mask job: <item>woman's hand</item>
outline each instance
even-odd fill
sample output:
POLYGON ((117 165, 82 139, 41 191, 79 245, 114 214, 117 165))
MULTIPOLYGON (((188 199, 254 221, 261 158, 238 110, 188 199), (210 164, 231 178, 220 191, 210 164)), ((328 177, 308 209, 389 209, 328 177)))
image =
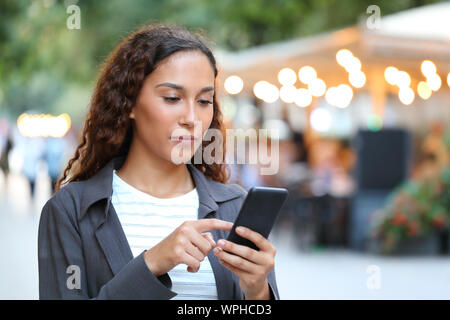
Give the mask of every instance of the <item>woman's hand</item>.
POLYGON ((270 291, 267 278, 268 274, 274 267, 274 260, 276 253, 276 248, 265 238, 260 234, 247 228, 239 227, 235 230, 240 236, 253 242, 260 250, 260 251, 222 239, 218 241, 217 245, 214 252, 219 259, 220 263, 238 276, 240 280, 239 284, 247 300, 254 299, 270 299, 270 291))
POLYGON ((176 229, 168 236, 156 245, 144 253, 145 260, 147 265, 154 275, 159 276, 166 273, 179 264, 186 264, 188 272, 197 272, 200 267, 200 262, 203 261, 211 249, 215 247, 216 245, 211 234, 205 231, 219 229, 230 231, 233 223, 217 219, 199 219, 201 220, 186 221, 176 229))

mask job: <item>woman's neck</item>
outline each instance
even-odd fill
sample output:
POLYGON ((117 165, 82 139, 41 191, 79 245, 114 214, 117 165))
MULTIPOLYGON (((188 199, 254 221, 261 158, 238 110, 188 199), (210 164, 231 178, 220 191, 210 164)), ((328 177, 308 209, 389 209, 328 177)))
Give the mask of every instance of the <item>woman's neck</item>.
POLYGON ((142 150, 142 148, 135 148, 132 143, 125 161, 121 168, 115 172, 123 180, 137 189, 156 197, 161 198, 168 198, 178 196, 186 193, 192 190, 195 186, 186 164, 180 164, 178 165, 142 150))

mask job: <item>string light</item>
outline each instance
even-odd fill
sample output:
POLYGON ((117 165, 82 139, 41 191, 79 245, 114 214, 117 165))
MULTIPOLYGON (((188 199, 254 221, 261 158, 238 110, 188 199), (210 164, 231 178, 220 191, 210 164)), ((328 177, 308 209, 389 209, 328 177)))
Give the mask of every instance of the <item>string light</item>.
POLYGON ((297 92, 297 88, 295 86, 291 85, 285 85, 287 86, 282 86, 280 89, 280 98, 283 102, 288 103, 293 103, 295 100, 297 92))
POLYGON ((333 106, 341 108, 346 108, 350 103, 353 97, 353 91, 350 86, 349 86, 345 84, 342 84, 336 87, 330 87, 327 91, 325 95, 325 98, 328 103, 333 106))
POLYGON ((361 88, 365 85, 366 81, 366 77, 364 73, 361 69, 362 65, 360 59, 354 56, 350 50, 346 49, 340 49, 336 54, 336 59, 339 65, 341 65, 348 73, 348 78, 351 85, 356 88, 361 88))
POLYGON ((325 82, 321 79, 319 78, 317 78, 313 80, 308 84, 308 89, 312 96, 319 97, 324 95, 326 90, 326 86, 325 82))
POLYGON ((420 81, 418 84, 417 89, 418 94, 423 100, 427 100, 430 97, 432 93, 432 91, 428 85, 428 83, 424 81, 420 81))
POLYGON ((312 101, 312 97, 310 93, 307 89, 303 88, 301 88, 297 90, 297 92, 295 100, 296 105, 300 107, 306 107, 310 105, 312 101))
POLYGON ((266 88, 270 86, 270 85, 271 84, 264 80, 256 82, 253 88, 253 92, 256 97, 262 100, 263 100, 264 96, 265 96, 266 88))
POLYGON ((312 80, 316 79, 317 75, 317 73, 315 69, 313 67, 309 66, 305 66, 301 68, 300 69, 298 73, 299 80, 305 84, 309 84, 312 80))
POLYGON ((392 66, 390 66, 385 69, 384 75, 387 82, 392 85, 396 85, 397 83, 397 75, 399 71, 398 69, 392 66))
POLYGON ((353 57, 353 55, 351 51, 347 49, 340 49, 336 54, 336 59, 338 64, 345 68, 345 66, 349 65, 350 64, 353 57))
POLYGON ((347 69, 345 70, 350 73, 360 71, 362 66, 361 62, 358 58, 353 56, 349 63, 343 68, 347 69))
POLYGON ((385 69, 384 75, 386 80, 389 84, 398 86, 399 90, 398 95, 401 102, 406 105, 410 105, 414 100, 415 96, 414 91, 410 88, 411 82, 411 78, 409 74, 405 71, 401 71, 394 67, 390 66, 385 69))
POLYGON ((408 73, 404 71, 401 71, 397 73, 397 78, 396 83, 399 88, 405 87, 409 87, 411 83, 411 78, 408 73))
POLYGON ((432 91, 438 91, 442 85, 442 81, 440 77, 437 73, 437 69, 435 64, 432 61, 428 60, 424 60, 421 65, 421 70, 427 81, 427 83, 429 87, 432 91))
POLYGON ((266 91, 263 96, 263 100, 268 103, 272 103, 279 99, 279 90, 275 85, 268 83, 270 84, 266 87, 266 91))
POLYGON ((413 90, 411 88, 407 87, 401 87, 398 94, 401 102, 406 105, 410 105, 414 100, 415 95, 413 90))
POLYGON ((294 85, 296 81, 297 77, 295 71, 289 68, 282 68, 278 74, 278 79, 281 85, 282 84, 284 86, 294 85))
POLYGON ((357 71, 359 72, 353 72, 349 74, 349 81, 352 86, 356 88, 361 88, 365 85, 366 81, 366 77, 364 73, 361 71, 357 71))
POLYGON ((432 61, 428 60, 424 60, 421 65, 421 70, 424 76, 427 77, 434 75, 437 71, 437 69, 435 65, 432 61))
POLYGON ((438 74, 434 74, 427 77, 427 83, 431 90, 436 91, 438 91, 440 88, 442 84, 442 81, 438 74))
POLYGON ((225 90, 229 93, 235 95, 233 94, 237 94, 241 92, 243 88, 243 81, 240 77, 236 75, 232 75, 227 78, 224 83, 225 90))

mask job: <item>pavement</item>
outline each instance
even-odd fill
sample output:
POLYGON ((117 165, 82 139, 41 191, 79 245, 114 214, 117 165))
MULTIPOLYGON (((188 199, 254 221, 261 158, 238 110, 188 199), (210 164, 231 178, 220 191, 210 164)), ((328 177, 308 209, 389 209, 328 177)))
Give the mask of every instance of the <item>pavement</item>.
MULTIPOLYGON (((281 299, 407 299, 450 299, 450 256, 416 257, 389 257, 366 254, 344 249, 332 249, 312 250, 300 249, 296 243, 295 232, 287 225, 280 225, 274 230, 269 239, 277 248, 275 270, 281 299)), ((50 194, 50 183, 47 175, 40 171, 36 184, 36 197, 31 199, 26 179, 22 175, 15 173, 10 175, 6 189, 3 175, 0 171, 0 299, 38 299, 37 235, 40 212, 50 194)))

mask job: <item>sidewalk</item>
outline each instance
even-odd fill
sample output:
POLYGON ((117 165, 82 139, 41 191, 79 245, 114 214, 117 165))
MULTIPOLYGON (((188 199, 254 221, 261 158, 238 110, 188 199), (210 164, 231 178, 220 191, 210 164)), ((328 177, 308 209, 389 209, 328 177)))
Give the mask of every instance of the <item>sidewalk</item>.
POLYGON ((4 191, 4 184, 3 175, 0 174, 0 248, 0 299, 38 299, 38 272, 37 249, 37 238, 40 210, 48 197, 49 189, 45 187, 48 182, 42 174, 38 177, 35 202, 31 202, 29 196, 29 190, 25 178, 19 175, 10 175, 8 182, 8 190, 4 191))
MULTIPOLYGON (((277 248, 276 265, 276 272, 279 291, 281 299, 450 299, 450 257, 402 257, 382 257, 362 254, 344 250, 325 250, 318 252, 300 252, 297 248, 291 231, 278 229, 273 232, 270 239, 277 248)), ((0 179, 0 299, 38 299, 37 235, 40 211, 50 193, 48 178, 42 174, 38 178, 36 189, 36 201, 34 206, 30 204, 26 182, 22 176, 12 174, 6 195, 9 200, 5 201, 3 185, 3 179, 0 179)))
POLYGON ((308 253, 291 249, 294 247, 291 235, 285 231, 283 236, 271 241, 277 245, 276 268, 277 279, 281 299, 450 299, 450 257, 387 257, 358 253, 347 250, 326 250, 308 253))

